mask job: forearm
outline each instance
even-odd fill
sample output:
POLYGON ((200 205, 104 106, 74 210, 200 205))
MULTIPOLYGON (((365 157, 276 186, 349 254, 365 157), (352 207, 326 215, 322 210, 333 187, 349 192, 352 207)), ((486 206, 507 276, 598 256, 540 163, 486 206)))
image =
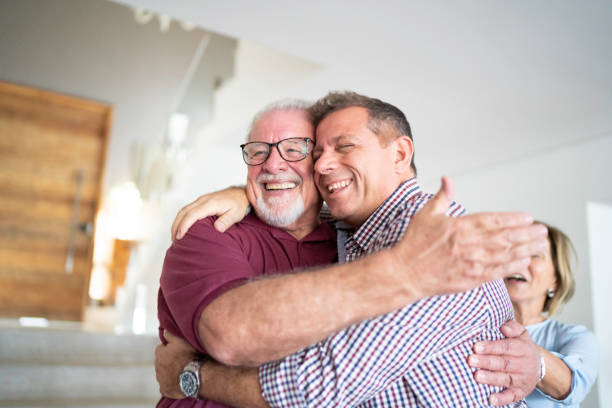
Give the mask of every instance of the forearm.
POLYGON ((352 324, 393 310, 422 298, 406 280, 406 269, 401 275, 386 250, 349 264, 338 265, 309 272, 296 273, 257 280, 226 292, 205 308, 199 325, 199 334, 207 349, 217 360, 229 365, 254 366, 281 358, 329 336, 333 333, 352 324))
POLYGON ((213 361, 208 361, 201 366, 201 385, 199 391, 199 397, 215 401, 235 407, 264 408, 268 408, 268 405, 262 397, 258 379, 258 370, 255 368, 250 368, 230 367, 219 364, 213 361))
POLYGON ((544 349, 539 347, 541 355, 545 358, 546 373, 543 379, 537 384, 537 388, 554 399, 561 400, 565 399, 569 394, 571 390, 572 378, 572 373, 569 367, 561 359, 544 349))
POLYGON ((198 323, 198 334, 206 349, 215 359, 225 364, 240 366, 254 366, 283 357, 314 343, 351 324, 389 312, 428 296, 464 292, 485 282, 525 269, 531 253, 545 244, 546 228, 539 226, 531 227, 531 218, 523 214, 485 214, 454 218, 445 216, 450 204, 444 193, 440 193, 413 217, 400 242, 392 248, 385 249, 354 262, 305 273, 298 273, 257 280, 225 292, 204 309, 198 323))
MULTIPOLYGON (((284 407, 357 406, 396 384, 402 376, 432 380, 431 373, 436 372, 435 377, 439 384, 449 384, 455 381, 461 384, 468 384, 474 389, 479 387, 473 383, 472 371, 461 362, 467 357, 476 331, 486 338, 502 337, 493 325, 497 319, 495 310, 486 315, 481 308, 473 307, 475 297, 484 296, 483 290, 478 289, 473 291, 451 296, 432 297, 382 316, 359 323, 337 333, 329 338, 281 360, 263 365, 260 370, 261 386, 270 405, 284 407)), ((433 393, 424 392, 419 400, 429 406, 454 406, 460 402, 450 395, 438 396, 437 402, 433 402, 433 393)), ((487 389, 481 386, 479 392, 461 397, 464 403, 475 406, 485 406, 487 400, 476 400, 486 394, 487 389)), ((395 395, 405 395, 405 390, 401 385, 394 391, 395 395)), ((495 306, 495 299, 488 300, 495 306)))

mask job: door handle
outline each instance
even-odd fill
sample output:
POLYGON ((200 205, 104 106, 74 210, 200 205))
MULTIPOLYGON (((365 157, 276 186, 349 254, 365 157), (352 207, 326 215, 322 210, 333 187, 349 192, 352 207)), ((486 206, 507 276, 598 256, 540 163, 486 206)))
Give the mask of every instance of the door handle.
POLYGON ((74 197, 71 223, 65 267, 65 272, 68 274, 72 274, 74 269, 74 259, 76 236, 77 231, 79 228, 78 222, 79 218, 82 190, 84 179, 83 171, 79 169, 76 173, 76 189, 74 197))

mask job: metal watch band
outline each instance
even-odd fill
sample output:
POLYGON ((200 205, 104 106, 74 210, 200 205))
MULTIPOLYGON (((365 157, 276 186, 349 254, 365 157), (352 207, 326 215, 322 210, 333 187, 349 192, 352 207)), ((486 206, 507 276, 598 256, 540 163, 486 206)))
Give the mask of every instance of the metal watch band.
POLYGON ((185 367, 179 378, 179 383, 181 390, 185 396, 185 397, 190 398, 199 399, 198 393, 200 385, 200 372, 201 362, 198 360, 191 360, 185 367))

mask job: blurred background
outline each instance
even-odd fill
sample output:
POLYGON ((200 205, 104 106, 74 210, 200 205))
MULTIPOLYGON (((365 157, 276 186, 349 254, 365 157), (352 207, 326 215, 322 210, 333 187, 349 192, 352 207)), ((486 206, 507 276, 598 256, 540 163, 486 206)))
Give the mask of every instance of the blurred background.
POLYGON ((427 191, 437 191, 440 175, 449 175, 456 181, 457 199, 471 211, 523 210, 566 231, 578 252, 577 292, 558 319, 594 330, 603 346, 599 379, 583 407, 612 407, 612 398, 604 392, 612 386, 612 329, 606 315, 611 308, 612 190, 612 5, 609 1, 497 2, 388 1, 378 5, 370 1, 253 2, 244 1, 76 0, 0 0, 0 406, 153 406, 158 394, 151 362, 157 332, 156 299, 164 253, 170 244, 170 225, 178 209, 201 194, 242 182, 247 172, 238 152, 252 115, 268 103, 288 96, 315 100, 330 90, 349 89, 391 102, 405 112, 413 128, 419 179, 427 191))

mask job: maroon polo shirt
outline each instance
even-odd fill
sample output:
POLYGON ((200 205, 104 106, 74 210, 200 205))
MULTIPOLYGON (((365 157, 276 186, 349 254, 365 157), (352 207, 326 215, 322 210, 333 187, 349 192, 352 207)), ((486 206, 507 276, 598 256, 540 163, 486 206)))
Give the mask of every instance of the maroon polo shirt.
MULTIPOLYGON (((285 273, 294 269, 328 264, 336 260, 336 234, 326 223, 322 223, 318 228, 299 241, 285 231, 265 224, 251 213, 246 218, 223 233, 216 231, 213 226, 215 218, 211 217, 201 220, 192 226, 184 238, 173 243, 166 254, 162 272, 158 297, 158 316, 160 323, 160 339, 164 342, 162 334, 164 329, 187 340, 196 350, 205 353, 205 348, 198 336, 198 322, 203 309, 221 294, 258 276, 285 273)), ((226 406, 215 402, 189 399, 177 400, 162 398, 156 407, 204 407, 209 408, 226 406)))

